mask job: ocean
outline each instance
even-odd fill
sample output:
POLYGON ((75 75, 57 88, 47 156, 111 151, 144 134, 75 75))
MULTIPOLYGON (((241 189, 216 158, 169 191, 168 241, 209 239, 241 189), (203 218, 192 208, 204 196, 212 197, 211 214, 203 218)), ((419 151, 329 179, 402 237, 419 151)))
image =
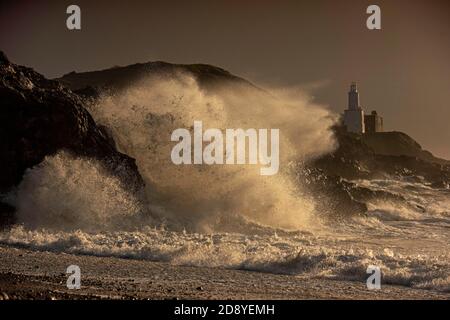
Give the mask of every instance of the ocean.
POLYGON ((290 163, 297 160, 305 162, 332 151, 337 145, 330 128, 337 118, 325 108, 316 105, 306 96, 283 90, 277 91, 274 98, 261 97, 237 89, 223 88, 215 94, 205 93, 189 76, 181 75, 175 79, 149 79, 123 91, 105 95, 89 109, 96 121, 108 129, 120 151, 134 158, 146 184, 145 188, 137 192, 106 170, 98 160, 73 156, 63 151, 48 157, 40 164, 28 170, 18 188, 5 196, 5 200, 17 208, 18 224, 0 233, 0 244, 47 251, 167 262, 176 265, 215 267, 291 275, 299 277, 337 279, 366 282, 368 265, 378 266, 382 273, 382 284, 393 284, 428 290, 450 292, 450 190, 433 188, 428 183, 417 178, 388 178, 381 180, 354 180, 355 185, 396 195, 395 200, 373 199, 366 203, 368 210, 365 215, 349 215, 343 220, 317 213, 317 200, 310 196, 306 186, 296 184, 290 163), (170 160, 170 134, 174 128, 185 128, 196 120, 202 120, 211 128, 280 128, 280 173, 271 177, 259 175, 259 166, 176 166, 170 160))

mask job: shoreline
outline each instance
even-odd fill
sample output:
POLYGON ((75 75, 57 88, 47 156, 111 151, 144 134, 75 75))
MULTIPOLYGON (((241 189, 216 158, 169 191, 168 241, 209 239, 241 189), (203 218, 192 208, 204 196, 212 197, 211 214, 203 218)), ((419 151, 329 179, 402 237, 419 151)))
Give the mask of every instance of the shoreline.
POLYGON ((29 250, 22 248, 0 245, 0 299, 44 299, 48 300, 71 299, 148 299, 152 300, 167 299, 193 300, 200 299, 227 300, 242 299, 294 300, 301 299, 367 299, 371 300, 386 299, 450 299, 449 293, 418 289, 395 285, 382 285, 381 290, 369 291, 364 283, 356 281, 347 281, 319 278, 306 278, 301 276, 274 274, 251 271, 203 267, 179 266, 168 263, 108 257, 92 256, 29 250), (65 286, 69 275, 65 273, 68 266, 73 264, 80 266, 81 272, 81 289, 70 290, 65 286))

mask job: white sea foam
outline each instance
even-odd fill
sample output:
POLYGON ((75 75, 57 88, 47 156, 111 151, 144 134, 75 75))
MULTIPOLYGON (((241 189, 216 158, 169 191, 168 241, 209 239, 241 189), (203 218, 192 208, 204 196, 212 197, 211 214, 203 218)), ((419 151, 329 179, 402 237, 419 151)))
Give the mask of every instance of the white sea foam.
POLYGON ((46 157, 42 163, 27 171, 17 190, 8 196, 7 200, 16 207, 16 215, 19 222, 29 228, 49 228, 59 230, 82 229, 88 231, 95 231, 105 229, 127 229, 134 226, 133 220, 142 213, 142 205, 136 196, 126 191, 117 178, 108 173, 98 161, 90 159, 74 157, 67 153, 61 152, 53 156, 46 157))
POLYGON ((8 232, 0 233, 0 242, 4 244, 25 246, 32 249, 81 254, 162 261, 177 265, 183 265, 209 267, 219 267, 312 277, 323 277, 364 282, 367 277, 366 270, 368 265, 373 264, 381 267, 383 278, 382 284, 395 284, 421 288, 449 291, 449 253, 443 253, 435 256, 397 252, 396 247, 386 247, 381 244, 360 243, 362 238, 341 240, 314 236, 308 233, 292 232, 280 236, 275 233, 262 235, 231 234, 227 233, 205 234, 176 232, 147 227, 139 231, 130 232, 118 231, 114 232, 88 233, 83 231, 65 232, 52 232, 45 230, 28 230, 22 227, 16 227, 8 232))
POLYGON ((172 221, 182 222, 183 226, 193 231, 212 231, 219 220, 223 223, 232 215, 240 215, 264 225, 288 228, 311 228, 319 223, 314 214, 314 203, 291 178, 288 167, 289 161, 301 159, 305 160, 333 150, 335 143, 331 130, 335 118, 326 109, 313 103, 303 94, 294 95, 292 91, 274 91, 270 94, 253 88, 237 86, 230 88, 222 86, 211 92, 204 91, 191 76, 179 74, 170 78, 160 77, 146 78, 119 92, 104 96, 90 110, 97 122, 109 128, 118 144, 120 150, 136 159, 139 170, 149 188, 147 194, 150 202, 166 209, 166 217, 172 221), (280 128, 280 173, 273 176, 261 176, 259 166, 251 165, 175 166, 169 157, 174 144, 170 138, 174 129, 191 127, 196 120, 202 121, 205 128, 280 128))
POLYGON ((0 233, 0 242, 9 245, 18 245, 40 250, 163 261, 179 265, 221 267, 316 277, 328 277, 347 280, 366 281, 366 267, 371 264, 381 267, 384 283, 400 284, 419 288, 449 291, 449 229, 450 223, 448 190, 435 190, 423 184, 391 180, 357 181, 361 186, 398 194, 406 199, 402 202, 376 200, 369 202, 368 216, 325 224, 316 218, 314 202, 302 192, 302 187, 294 184, 288 170, 288 161, 298 158, 305 160, 331 150, 335 145, 329 129, 334 120, 323 108, 311 104, 304 96, 295 98, 285 92, 273 97, 253 95, 244 89, 224 90, 213 95, 202 91, 191 77, 181 75, 174 79, 149 79, 112 96, 105 96, 91 110, 97 121, 109 128, 122 151, 135 158, 148 187, 145 199, 131 193, 96 160, 70 156, 63 152, 47 158, 39 165, 27 171, 17 190, 9 195, 8 201, 16 206, 20 225, 0 233), (253 127, 280 128, 282 174, 263 178, 255 167, 176 167, 170 161, 170 134, 174 128, 183 127, 200 118, 210 127, 223 128, 253 127))

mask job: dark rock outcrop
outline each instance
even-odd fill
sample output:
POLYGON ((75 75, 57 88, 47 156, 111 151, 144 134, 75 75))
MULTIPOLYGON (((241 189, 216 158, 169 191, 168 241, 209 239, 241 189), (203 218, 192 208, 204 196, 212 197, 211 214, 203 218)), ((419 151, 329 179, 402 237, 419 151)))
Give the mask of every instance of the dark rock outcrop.
POLYGON ((130 188, 140 188, 143 183, 133 159, 117 151, 112 141, 96 124, 90 114, 86 110, 80 97, 63 87, 59 82, 46 79, 46 78, 29 68, 10 63, 4 54, 0 52, 0 167, 2 171, 0 175, 0 193, 5 193, 20 182, 26 169, 39 164, 45 156, 54 154, 60 150, 65 150, 79 156, 93 157, 102 161, 107 169, 119 177, 130 188))
MULTIPOLYGON (((398 195, 375 191, 359 187, 350 181, 354 179, 395 178, 421 179, 437 188, 447 188, 450 183, 450 161, 434 157, 431 153, 425 150, 409 136, 400 132, 390 132, 361 135, 346 132, 344 128, 338 125, 334 129, 339 146, 333 153, 323 156, 304 166, 300 164, 297 171, 299 183, 306 184, 313 195, 323 207, 323 212, 346 216, 353 214, 364 213, 367 209, 365 202, 373 198, 401 201, 398 195)), ((249 82, 217 67, 201 64, 188 65, 172 64, 164 62, 151 62, 90 72, 71 72, 58 79, 62 84, 77 92, 88 102, 96 99, 102 91, 120 89, 149 76, 172 76, 180 72, 188 73, 194 76, 202 88, 208 90, 214 90, 216 85, 241 86, 262 94, 268 94, 263 90, 258 88, 249 82)))
POLYGON ((0 65, 4 64, 8 64, 10 63, 9 60, 6 55, 3 51, 0 51, 0 65))
POLYGON ((8 204, 4 203, 0 201, 0 230, 4 227, 11 225, 15 222, 15 218, 14 214, 15 212, 15 208, 8 204))
POLYGON ((305 186, 309 193, 315 200, 317 212, 326 217, 332 217, 335 219, 344 218, 353 215, 359 215, 363 214, 367 211, 367 207, 365 203, 355 198, 353 190, 356 186, 352 183, 346 181, 340 177, 335 175, 325 175, 320 169, 310 168, 299 168, 298 182, 305 186))
POLYGON ((422 149, 421 145, 405 133, 396 131, 392 131, 388 132, 379 132, 361 135, 362 142, 372 149, 374 153, 378 155, 397 156, 406 156, 416 158, 425 161, 445 165, 450 165, 450 161, 448 160, 437 158, 430 152, 422 149))
POLYGON ((122 67, 115 67, 103 70, 87 72, 71 72, 56 79, 71 90, 82 93, 84 95, 94 95, 97 93, 91 89, 96 88, 101 90, 110 89, 115 90, 124 88, 137 81, 150 76, 155 76, 170 77, 182 73, 192 75, 204 89, 214 89, 217 85, 242 86, 251 88, 257 91, 262 91, 262 89, 258 88, 245 79, 238 77, 223 69, 215 66, 203 64, 173 64, 160 61, 155 62, 139 63, 122 67))
POLYGON ((329 216, 340 217, 357 214, 363 214, 367 209, 365 202, 372 200, 384 200, 396 202, 402 202, 406 200, 397 194, 381 191, 376 191, 359 186, 350 180, 361 179, 401 179, 409 181, 429 184, 432 188, 447 189, 450 184, 450 167, 447 160, 436 158, 422 148, 411 138, 403 133, 386 134, 375 138, 346 132, 343 127, 337 126, 334 130, 339 146, 335 151, 319 158, 299 169, 298 182, 306 185, 320 207, 319 211, 329 216), (389 154, 388 149, 395 145, 398 154, 389 154), (393 140, 386 142, 387 147, 381 151, 383 139, 393 140))
MULTIPOLYGON (((427 183, 433 184, 436 183, 444 184, 450 182, 450 165, 447 160, 432 157, 437 161, 427 160, 422 157, 407 155, 420 151, 427 155, 427 152, 418 147, 417 143, 412 143, 412 138, 402 133, 397 133, 394 135, 403 137, 400 141, 394 142, 386 142, 386 144, 397 144, 400 151, 407 154, 395 154, 379 153, 379 148, 374 148, 366 141, 374 139, 365 135, 360 135, 346 132, 342 127, 334 127, 339 146, 333 153, 324 156, 309 164, 309 168, 320 169, 325 175, 337 175, 346 179, 363 179, 384 178, 388 176, 392 178, 417 177, 423 177, 427 183), (400 142, 405 140, 405 144, 400 142)), ((383 135, 383 139, 387 139, 390 135, 383 135)))

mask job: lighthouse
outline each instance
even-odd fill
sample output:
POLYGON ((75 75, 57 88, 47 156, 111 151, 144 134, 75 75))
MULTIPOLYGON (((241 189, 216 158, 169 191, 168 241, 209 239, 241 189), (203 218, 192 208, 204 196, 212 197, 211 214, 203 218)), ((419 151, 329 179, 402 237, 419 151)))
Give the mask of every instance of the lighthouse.
POLYGON ((358 133, 365 133, 364 112, 359 101, 359 94, 357 89, 357 85, 354 81, 350 86, 350 90, 348 93, 348 109, 344 110, 344 124, 349 132, 358 133))

